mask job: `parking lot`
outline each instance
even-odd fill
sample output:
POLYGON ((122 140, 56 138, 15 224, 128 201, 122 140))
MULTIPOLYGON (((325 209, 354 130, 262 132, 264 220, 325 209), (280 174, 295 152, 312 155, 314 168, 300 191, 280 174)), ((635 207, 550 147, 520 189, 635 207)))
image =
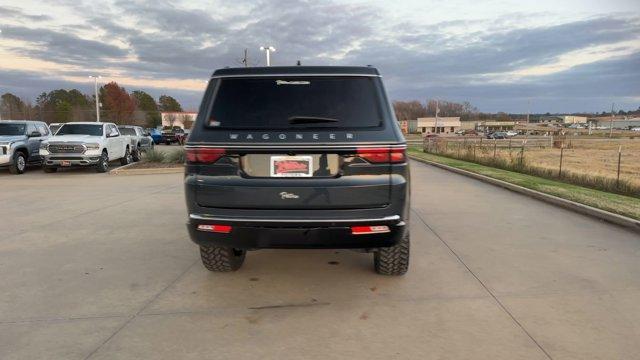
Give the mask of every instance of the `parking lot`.
POLYGON ((244 267, 235 273, 210 273, 201 266, 197 247, 188 240, 181 174, 116 176, 81 170, 47 174, 34 170, 18 177, 0 171, 1 234, 0 239, 0 359, 328 359, 437 359, 638 359, 640 352, 640 236, 636 233, 414 161, 412 169, 412 263, 405 277, 384 277, 373 273, 371 255, 347 251, 321 250, 266 250, 249 253, 244 267))

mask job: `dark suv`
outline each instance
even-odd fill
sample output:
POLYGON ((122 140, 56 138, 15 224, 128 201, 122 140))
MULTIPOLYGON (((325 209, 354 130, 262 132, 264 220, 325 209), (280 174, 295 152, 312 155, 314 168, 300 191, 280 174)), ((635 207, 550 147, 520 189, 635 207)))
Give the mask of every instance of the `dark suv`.
POLYGON ((228 68, 215 71, 206 90, 195 124, 185 146, 187 162, 185 178, 185 189, 191 239, 199 245, 203 264, 210 271, 234 271, 242 265, 247 250, 267 248, 342 248, 373 252, 375 269, 380 274, 401 275, 407 271, 409 260, 409 168, 406 156, 406 145, 388 100, 378 71, 371 67, 296 67, 228 68))

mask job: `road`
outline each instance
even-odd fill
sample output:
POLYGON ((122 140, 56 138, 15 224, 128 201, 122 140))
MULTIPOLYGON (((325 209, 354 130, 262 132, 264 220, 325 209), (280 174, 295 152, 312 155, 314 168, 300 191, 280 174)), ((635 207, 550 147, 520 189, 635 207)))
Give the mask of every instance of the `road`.
POLYGON ((0 240, 0 359, 394 359, 640 359, 640 237, 636 233, 498 188, 425 165, 413 162, 412 258, 410 270, 405 277, 383 277, 373 273, 371 255, 345 251, 262 251, 250 253, 242 270, 229 274, 211 274, 201 266, 196 247, 188 240, 184 224, 186 217, 180 174, 120 176, 71 171, 54 174, 31 171, 21 177, 0 172, 1 235, 0 240))

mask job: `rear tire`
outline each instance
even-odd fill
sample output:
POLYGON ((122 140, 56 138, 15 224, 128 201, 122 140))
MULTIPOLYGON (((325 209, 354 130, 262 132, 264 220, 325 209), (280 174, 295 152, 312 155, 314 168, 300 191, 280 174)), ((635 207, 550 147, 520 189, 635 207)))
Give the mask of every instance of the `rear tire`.
POLYGON ((56 173, 58 169, 59 168, 54 167, 43 167, 44 172, 47 173, 56 173))
POLYGON ((9 168, 11 174, 23 174, 25 171, 27 162, 25 153, 21 151, 16 151, 13 157, 13 162, 9 168))
POLYGON ((407 271, 409 266, 410 252, 410 237, 408 233, 395 245, 387 248, 382 248, 374 253, 374 266, 377 274, 398 276, 399 275, 404 275, 407 271))
POLYGON ((215 272, 230 272, 238 270, 244 262, 246 254, 246 250, 241 250, 230 248, 211 246, 201 246, 200 247, 201 260, 206 269, 215 272))
POLYGON ((135 151, 132 154, 132 160, 135 162, 137 162, 141 160, 141 151, 139 147, 137 147, 135 151))

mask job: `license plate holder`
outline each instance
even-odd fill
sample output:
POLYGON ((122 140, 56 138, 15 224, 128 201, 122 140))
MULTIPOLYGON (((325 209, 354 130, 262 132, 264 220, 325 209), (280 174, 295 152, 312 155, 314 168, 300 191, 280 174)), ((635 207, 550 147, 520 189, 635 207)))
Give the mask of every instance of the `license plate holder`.
POLYGON ((270 177, 309 177, 313 176, 313 156, 270 156, 270 177))

